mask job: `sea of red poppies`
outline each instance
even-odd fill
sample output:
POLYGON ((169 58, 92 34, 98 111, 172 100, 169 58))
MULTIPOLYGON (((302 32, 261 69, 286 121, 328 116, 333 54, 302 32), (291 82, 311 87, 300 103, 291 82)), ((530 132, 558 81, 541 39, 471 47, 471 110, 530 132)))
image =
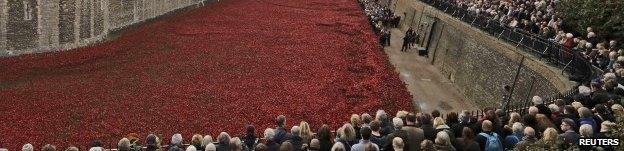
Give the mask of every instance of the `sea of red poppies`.
POLYGON ((255 124, 258 135, 267 127, 274 127, 274 118, 280 114, 286 115, 288 128, 303 120, 309 122, 315 131, 323 122, 336 128, 346 122, 351 114, 367 112, 373 114, 378 109, 384 109, 392 115, 399 110, 412 109, 411 96, 378 44, 377 36, 373 33, 366 17, 355 0, 223 0, 203 7, 160 18, 123 32, 119 38, 104 43, 68 51, 0 58, 0 147, 18 150, 24 143, 31 143, 38 148, 47 143, 53 144, 62 149, 72 145, 80 146, 84 150, 92 140, 101 140, 108 148, 129 133, 138 133, 142 141, 150 133, 163 134, 167 143, 173 133, 181 133, 187 141, 193 133, 216 135, 223 130, 235 136, 243 134, 245 124, 255 124))

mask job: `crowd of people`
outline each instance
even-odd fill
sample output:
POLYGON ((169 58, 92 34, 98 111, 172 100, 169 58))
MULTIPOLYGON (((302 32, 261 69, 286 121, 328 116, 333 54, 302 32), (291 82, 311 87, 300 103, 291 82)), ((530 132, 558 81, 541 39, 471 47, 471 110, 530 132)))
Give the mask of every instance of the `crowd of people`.
POLYGON ((391 38, 390 28, 394 28, 398 27, 401 19, 401 17, 396 15, 391 9, 389 9, 387 5, 383 5, 379 0, 359 0, 359 3, 364 10, 365 14, 367 15, 375 33, 379 35, 380 39, 380 44, 383 46, 390 46, 390 36, 391 38))
POLYGON ((614 69, 613 64, 620 56, 624 56, 624 51, 615 39, 605 39, 595 33, 591 27, 588 27, 586 32, 575 35, 573 31, 565 31, 564 27, 565 25, 564 20, 559 15, 566 12, 557 12, 556 7, 560 0, 496 0, 486 1, 464 0, 443 0, 479 16, 488 18, 510 28, 520 29, 519 31, 532 34, 560 45, 566 48, 568 52, 580 52, 584 58, 588 60, 595 66, 603 70, 610 70, 614 69))
MULTIPOLYGON (((583 86, 579 88, 579 95, 569 102, 562 99, 557 100, 551 104, 545 104, 539 96, 534 96, 532 100, 534 104, 528 110, 528 114, 522 115, 517 112, 508 113, 500 109, 486 108, 482 116, 475 116, 471 111, 451 112, 445 115, 436 110, 430 113, 412 113, 405 111, 398 111, 393 118, 383 110, 379 110, 373 115, 366 113, 360 114, 353 114, 348 121, 334 132, 326 125, 321 125, 314 133, 312 127, 307 122, 303 121, 295 125, 286 125, 286 117, 282 115, 275 118, 276 128, 265 128, 261 139, 256 136, 256 131, 253 125, 247 125, 245 135, 238 137, 231 137, 227 132, 221 132, 214 141, 212 136, 195 134, 186 142, 181 134, 174 134, 166 145, 160 145, 165 143, 164 138, 160 138, 153 134, 149 134, 144 140, 139 140, 137 134, 132 134, 118 141, 117 151, 160 151, 164 150, 175 151, 318 151, 463 151, 544 150, 560 150, 569 149, 592 150, 614 150, 620 146, 578 146, 578 138, 612 138, 613 134, 622 133, 620 129, 616 129, 616 123, 623 122, 624 109, 620 103, 607 97, 602 97, 599 91, 604 91, 603 87, 593 83, 591 88, 583 86), (143 141, 145 146, 140 146, 143 141)), ((101 151, 105 150, 100 143, 95 142, 88 151, 101 151)), ((58 150, 55 146, 48 144, 40 148, 43 151, 53 151, 58 150)), ((32 144, 25 144, 21 151, 31 151, 36 150, 32 144)), ((65 151, 79 151, 78 147, 69 147, 65 151)))

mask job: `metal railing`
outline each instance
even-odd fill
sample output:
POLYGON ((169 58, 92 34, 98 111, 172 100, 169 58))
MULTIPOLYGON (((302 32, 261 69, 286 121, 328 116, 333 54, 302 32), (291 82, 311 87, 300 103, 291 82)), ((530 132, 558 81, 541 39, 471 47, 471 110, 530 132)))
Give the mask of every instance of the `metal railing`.
MULTIPOLYGON (((549 40, 539 35, 516 28, 507 26, 484 15, 480 15, 476 13, 449 3, 448 0, 419 0, 433 7, 484 32, 501 40, 508 42, 523 51, 537 56, 541 59, 544 59, 562 70, 562 74, 567 73, 572 81, 585 82, 603 72, 600 69, 593 66, 583 57, 579 53, 567 48, 560 44, 549 40)), ((532 104, 529 99, 522 99, 506 107, 508 112, 520 112, 524 113, 532 104)), ((544 97, 544 103, 553 103, 556 99, 563 98, 568 98, 577 93, 576 88, 563 93, 559 93, 544 97)))

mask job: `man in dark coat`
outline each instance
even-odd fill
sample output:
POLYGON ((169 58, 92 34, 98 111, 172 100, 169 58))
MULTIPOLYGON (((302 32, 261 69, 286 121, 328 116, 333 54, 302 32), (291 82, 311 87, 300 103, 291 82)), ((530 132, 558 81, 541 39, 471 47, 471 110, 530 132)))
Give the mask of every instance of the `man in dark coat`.
POLYGON ((406 143, 410 146, 410 149, 407 151, 419 151, 420 149, 420 143, 418 142, 422 142, 424 139, 424 134, 423 130, 417 127, 416 128, 415 122, 416 124, 416 116, 413 114, 411 113, 407 115, 406 120, 406 126, 405 126, 401 129, 405 131, 408 133, 408 139, 412 141, 406 143))
POLYGON ((275 136, 273 140, 275 143, 280 144, 288 138, 288 134, 285 129, 284 127, 285 123, 286 120, 284 115, 279 115, 276 119, 277 126, 275 130, 275 136))
POLYGON ((409 151, 412 146, 410 146, 411 142, 408 137, 408 132, 402 129, 403 125, 404 125, 402 120, 399 118, 394 117, 396 118, 392 119, 395 130, 395 131, 387 136, 385 142, 389 142, 384 145, 384 151, 394 151, 394 148, 392 143, 391 143, 395 137, 398 137, 402 139, 404 143, 404 148, 402 149, 409 151))

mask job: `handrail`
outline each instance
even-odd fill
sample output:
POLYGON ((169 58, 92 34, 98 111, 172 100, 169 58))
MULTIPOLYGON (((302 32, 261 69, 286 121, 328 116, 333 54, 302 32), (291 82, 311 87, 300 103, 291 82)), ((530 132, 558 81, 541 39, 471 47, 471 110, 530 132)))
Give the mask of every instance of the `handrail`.
MULTIPOLYGON (((594 77, 602 71, 589 63, 589 61, 577 53, 556 42, 554 42, 545 38, 540 35, 516 28, 505 25, 486 16, 474 13, 443 0, 420 0, 420 1, 433 7, 471 26, 479 29, 499 39, 512 43, 514 46, 519 47, 528 52, 540 55, 540 58, 548 58, 548 61, 553 63, 558 67, 562 69, 562 74, 568 72, 579 75, 581 81, 587 81, 594 77)), ((553 103, 556 99, 570 97, 578 92, 575 88, 562 93, 552 94, 544 98, 544 103, 553 103)), ((514 105, 508 108, 507 112, 516 111, 523 111, 529 108, 527 105, 514 105)), ((516 102, 520 104, 533 104, 531 103, 526 103, 530 100, 520 100, 526 102, 516 102)))

